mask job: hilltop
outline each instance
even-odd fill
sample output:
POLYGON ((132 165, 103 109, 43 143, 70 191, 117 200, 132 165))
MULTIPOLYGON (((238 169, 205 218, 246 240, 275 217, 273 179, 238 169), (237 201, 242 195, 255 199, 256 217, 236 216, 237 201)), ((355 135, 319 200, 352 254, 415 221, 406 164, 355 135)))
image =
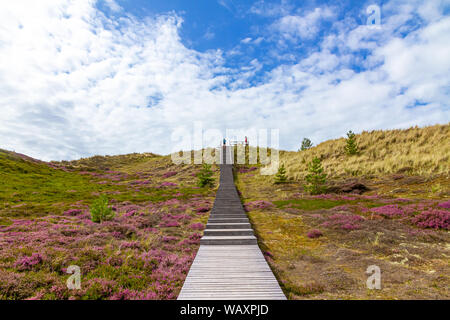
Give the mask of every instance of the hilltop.
POLYGON ((359 148, 359 155, 348 156, 345 152, 345 138, 334 139, 323 142, 307 150, 296 152, 280 151, 280 161, 286 165, 288 176, 295 180, 303 179, 307 171, 307 163, 315 157, 319 157, 322 161, 325 171, 330 177, 337 178, 352 176, 374 177, 382 175, 394 174, 421 175, 444 175, 448 177, 450 173, 450 124, 429 126, 422 128, 416 127, 405 129, 364 131, 356 136, 356 142, 359 148))
POLYGON ((86 158, 82 158, 78 160, 66 161, 59 161, 61 162, 54 161, 50 162, 53 164, 62 167, 62 166, 70 169, 74 169, 90 171, 101 170, 107 171, 110 170, 123 170, 127 168, 133 169, 139 164, 151 162, 151 160, 156 158, 161 159, 168 159, 158 155, 151 153, 131 153, 133 154, 118 155, 112 156, 108 155, 104 156, 95 156, 86 158))

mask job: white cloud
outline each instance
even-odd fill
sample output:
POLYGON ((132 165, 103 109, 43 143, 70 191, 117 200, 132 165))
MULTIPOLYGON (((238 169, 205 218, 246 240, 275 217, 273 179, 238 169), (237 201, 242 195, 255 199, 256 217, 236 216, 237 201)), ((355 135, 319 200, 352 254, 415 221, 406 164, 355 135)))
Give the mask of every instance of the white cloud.
POLYGON ((79 157, 83 155, 139 151, 154 149, 168 151, 163 147, 168 141, 152 138, 155 132, 162 131, 180 116, 189 112, 181 96, 206 91, 221 80, 212 77, 217 58, 214 53, 202 54, 186 49, 181 43, 177 32, 182 22, 178 17, 168 16, 140 22, 132 18, 122 19, 120 28, 93 7, 93 1, 49 1, 45 2, 17 1, 4 5, 0 15, 1 22, 0 35, 0 61, 7 62, 0 65, 1 90, 0 107, 2 111, 0 133, 2 147, 24 151, 41 159, 55 159, 79 157), (161 97, 160 105, 146 107, 156 96, 161 97))
POLYGON ((319 30, 320 26, 319 24, 324 20, 332 18, 334 14, 330 8, 325 7, 323 8, 315 8, 314 10, 304 14, 305 15, 286 15, 277 20, 272 26, 273 30, 278 32, 285 38, 292 41, 297 41, 300 39, 310 39, 316 36, 319 30))
POLYGON ((215 33, 209 30, 204 34, 204 36, 203 37, 208 40, 214 39, 215 37, 215 33))
POLYGON ((107 5, 113 12, 117 12, 122 11, 122 7, 114 0, 104 0, 107 5))
POLYGON ((291 12, 293 8, 292 4, 290 4, 288 0, 281 0, 280 3, 276 3, 260 0, 255 2, 249 10, 250 13, 267 17, 282 16, 287 15, 291 12))
MULTIPOLYGON (((386 17, 382 42, 373 42, 377 34, 354 25, 349 31, 344 28, 321 43, 321 47, 294 64, 282 65, 266 73, 261 84, 252 85, 250 79, 262 69, 262 63, 256 59, 241 68, 231 69, 224 66, 230 52, 212 51, 201 53, 185 48, 179 36, 182 20, 173 14, 140 20, 131 16, 111 20, 95 9, 93 0, 49 0, 33 1, 17 0, 3 3, 0 13, 0 148, 12 149, 41 159, 70 159, 96 154, 113 154, 148 151, 168 154, 175 143, 170 140, 171 132, 182 125, 190 129, 195 121, 203 121, 205 128, 280 128, 282 148, 296 149, 304 135, 312 138, 315 143, 344 134, 349 128, 355 131, 449 122, 448 102, 449 98, 448 85, 450 81, 449 50, 450 18, 436 15, 435 10, 423 9, 429 22, 403 39, 394 32, 404 18, 386 17), (368 47, 372 52, 366 61, 370 69, 357 73, 349 67, 357 57, 352 51, 368 47), (427 105, 412 108, 417 100, 427 105)), ((312 11, 302 17, 312 14, 308 21, 319 21, 326 9, 312 11)), ((300 23, 294 22, 290 30, 301 33, 300 23)))
POLYGON ((234 9, 235 7, 232 0, 218 0, 218 3, 229 11, 232 12, 236 11, 234 9))
POLYGON ((264 39, 263 37, 259 37, 253 40, 253 44, 257 45, 261 43, 264 39))
POLYGON ((258 37, 254 39, 250 37, 245 37, 247 38, 242 39, 240 42, 244 44, 251 44, 258 45, 265 39, 262 37, 258 37))

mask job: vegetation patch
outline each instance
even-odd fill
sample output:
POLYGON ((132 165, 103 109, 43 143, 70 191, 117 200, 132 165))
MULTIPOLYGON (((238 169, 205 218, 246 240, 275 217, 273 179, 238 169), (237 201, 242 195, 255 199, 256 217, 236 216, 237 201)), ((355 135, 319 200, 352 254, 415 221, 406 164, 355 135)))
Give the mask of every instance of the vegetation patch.
POLYGON ((310 210, 327 209, 335 207, 349 202, 350 201, 339 200, 315 199, 291 199, 287 200, 277 200, 272 202, 278 208, 283 208, 287 206, 303 210, 310 210))
MULTIPOLYGON (((198 188, 194 174, 199 169, 195 166, 177 166, 172 164, 169 157, 136 154, 113 157, 96 157, 69 162, 46 163, 2 151, 0 155, 0 178, 3 184, 0 190, 0 282, 0 299, 176 299, 198 248, 201 234, 214 198, 214 191, 208 186, 198 188), (67 289, 66 282, 70 275, 66 272, 69 265, 78 265, 81 271, 81 289, 67 289), (171 182, 170 186, 159 187, 165 182, 171 182)), ((217 178, 218 171, 211 170, 211 178, 217 178)))
POLYGON ((286 295, 290 299, 450 299, 448 288, 450 277, 448 273, 449 213, 450 183, 448 177, 448 144, 441 144, 449 138, 449 125, 403 130, 365 132, 352 136, 349 149, 357 150, 356 154, 347 154, 345 139, 328 141, 313 147, 309 146, 298 152, 280 152, 280 161, 284 166, 289 183, 275 185, 273 176, 252 175, 238 172, 235 180, 244 203, 264 201, 274 204, 261 210, 249 210, 249 216, 260 246, 268 262, 286 295), (319 158, 327 177, 325 193, 313 195, 303 188, 308 174, 308 164, 315 158, 319 158), (366 271, 369 265, 378 265, 382 273, 382 290, 369 290, 366 285, 367 277, 366 271))

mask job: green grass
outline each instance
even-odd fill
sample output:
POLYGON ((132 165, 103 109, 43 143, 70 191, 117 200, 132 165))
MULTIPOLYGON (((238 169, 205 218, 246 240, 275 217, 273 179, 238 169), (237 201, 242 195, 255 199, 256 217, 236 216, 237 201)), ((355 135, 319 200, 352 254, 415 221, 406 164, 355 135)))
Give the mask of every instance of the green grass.
MULTIPOLYGON (((21 245, 7 246, 0 245, 0 299, 23 299, 35 296, 41 299, 64 299, 70 296, 79 299, 105 299, 127 288, 140 297, 157 297, 161 299, 174 299, 184 280, 185 275, 184 268, 190 264, 193 258, 191 252, 198 250, 198 243, 189 238, 199 232, 190 228, 190 223, 206 222, 208 215, 197 215, 195 211, 198 205, 210 206, 214 188, 197 188, 195 174, 200 167, 189 165, 174 165, 170 158, 151 154, 137 154, 88 158, 79 160, 47 163, 18 154, 0 149, 0 226, 9 226, 20 234, 15 236, 24 238, 14 240, 21 245), (91 224, 87 214, 93 202, 101 196, 106 196, 112 209, 116 212, 116 218, 106 223, 91 224), (82 267, 82 292, 68 292, 65 283, 68 276, 63 270, 73 264, 82 267), (21 269, 14 264, 22 258, 35 253, 41 254, 43 259, 30 269, 21 269), (185 216, 178 227, 160 227, 159 223, 165 218, 169 220, 174 213, 185 216), (155 253, 154 263, 149 263, 147 255, 152 248, 161 252, 161 259, 180 260, 184 263, 160 263, 155 253), (127 216, 124 211, 127 206, 138 207, 139 215, 127 216), (64 211, 75 208, 83 211, 78 217, 63 215, 64 211), (138 248, 121 248, 129 241, 138 242, 138 248), (164 241, 165 236, 174 236, 178 238, 169 244, 164 241), (176 176, 165 178, 164 173, 176 170, 176 176), (107 261, 110 257, 122 260, 114 265, 107 261), (172 282, 166 283, 166 272, 175 278, 172 282), (175 186, 161 186, 164 181, 177 183, 175 186), (39 241, 33 240, 34 233, 39 233, 39 241), (177 202, 161 203, 173 199, 177 202), (145 253, 147 261, 140 256, 145 253)), ((4 234, 0 241, 4 243, 8 236, 4 234)), ((217 182, 218 171, 215 167, 214 176, 217 182)), ((134 297, 128 293, 128 298, 134 297)))
POLYGON ((87 158, 83 158, 78 160, 68 161, 61 161, 60 163, 54 162, 68 167, 77 168, 90 171, 91 170, 101 170, 105 171, 110 170, 116 170, 125 167, 134 167, 139 164, 147 161, 153 158, 160 158, 160 156, 150 153, 138 154, 140 153, 134 153, 132 154, 119 155, 111 156, 95 156, 87 158))
MULTIPOLYGON (((175 193, 182 193, 176 197, 185 200, 195 194, 205 195, 211 191, 207 188, 194 189, 181 186, 175 189, 159 189, 148 186, 141 186, 139 193, 125 184, 115 185, 110 183, 104 184, 98 184, 103 179, 86 175, 82 175, 75 172, 68 172, 51 168, 46 163, 27 161, 13 154, 0 150, 0 225, 7 225, 11 224, 9 218, 44 216, 48 214, 59 214, 70 207, 74 202, 81 201, 85 204, 89 204, 98 197, 98 193, 115 193, 107 196, 118 201, 131 201, 137 203, 149 201, 154 202, 164 201, 173 198, 175 193)), ((155 158, 159 156, 138 157, 134 155, 131 159, 138 163, 142 163, 146 159, 155 158)), ((108 165, 113 165, 113 159, 107 159, 108 165)), ((86 164, 94 165, 92 161, 85 159, 86 164)), ((102 167, 105 162, 99 161, 102 167)), ((130 179, 136 178, 131 174, 130 179)), ((122 161, 122 157, 118 159, 122 161)))
POLYGON ((329 209, 339 205, 345 204, 351 201, 338 200, 316 199, 292 199, 290 200, 285 200, 273 201, 277 208, 282 208, 288 205, 294 208, 305 210, 329 209))
POLYGON ((56 206, 64 209, 65 205, 71 203, 81 200, 93 200, 96 196, 91 193, 108 191, 125 190, 123 186, 107 185, 101 185, 91 181, 91 177, 65 171, 53 169, 43 163, 37 163, 26 161, 3 152, 0 152, 0 181, 2 181, 0 188, 0 219, 3 211, 7 210, 9 217, 29 216, 36 215, 42 216, 51 213, 55 213, 56 206), (13 208, 18 205, 23 206, 13 208), (69 192, 74 190, 77 192, 69 192))
POLYGON ((329 209, 339 205, 348 204, 354 204, 359 203, 363 204, 366 208, 372 208, 386 205, 385 203, 375 202, 368 200, 363 199, 353 200, 340 200, 318 199, 292 199, 288 200, 283 200, 273 201, 277 208, 283 208, 287 206, 298 209, 310 211, 314 210, 325 209, 329 209))

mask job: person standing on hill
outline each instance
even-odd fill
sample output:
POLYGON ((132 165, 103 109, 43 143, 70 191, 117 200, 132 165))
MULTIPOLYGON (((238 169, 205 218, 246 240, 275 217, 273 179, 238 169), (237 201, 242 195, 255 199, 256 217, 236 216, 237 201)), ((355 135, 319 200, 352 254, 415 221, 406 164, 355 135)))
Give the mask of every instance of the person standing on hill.
POLYGON ((226 140, 227 139, 223 138, 223 143, 224 147, 226 144, 226 140))

